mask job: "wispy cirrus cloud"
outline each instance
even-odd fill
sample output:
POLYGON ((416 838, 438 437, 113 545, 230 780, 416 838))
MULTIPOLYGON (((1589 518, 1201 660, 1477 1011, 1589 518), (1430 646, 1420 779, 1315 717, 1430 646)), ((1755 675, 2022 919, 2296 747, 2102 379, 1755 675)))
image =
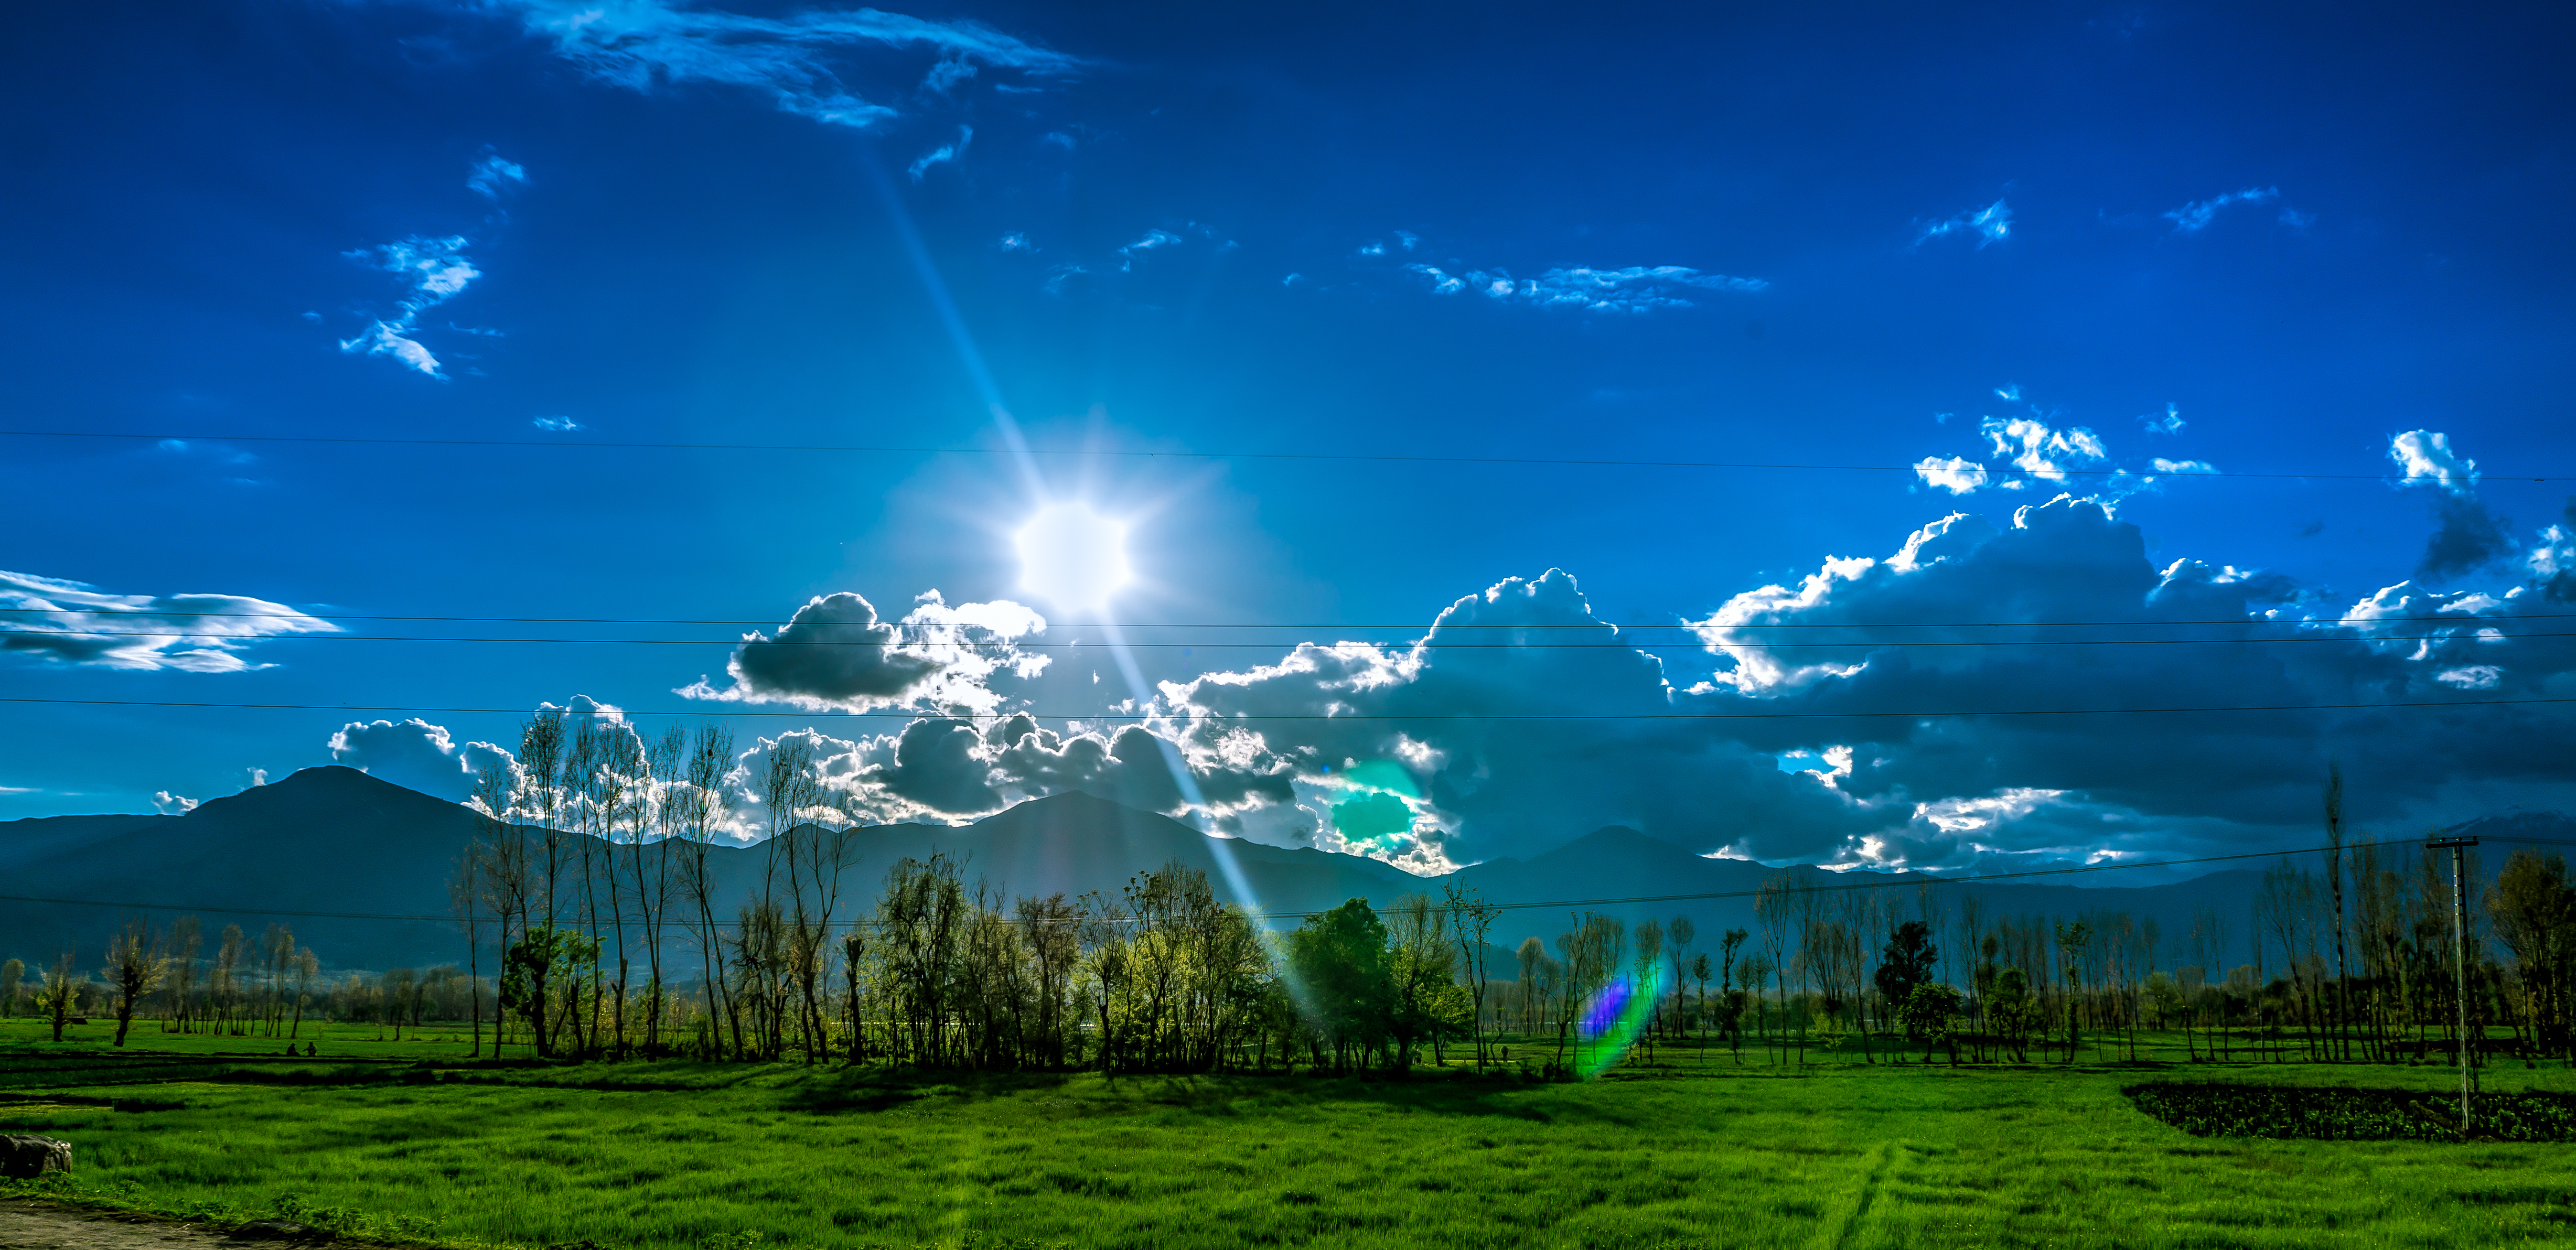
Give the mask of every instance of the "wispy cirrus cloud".
POLYGON ((922 181, 928 169, 935 165, 952 162, 962 157, 970 145, 974 134, 972 127, 961 124, 958 128, 958 137, 953 142, 944 144, 916 159, 907 168, 908 176, 916 183, 922 181))
POLYGON ((494 0, 493 7, 517 15, 529 31, 550 40, 556 53, 603 82, 640 92, 684 82, 716 83, 767 94, 779 110, 829 125, 865 128, 896 115, 896 108, 862 97, 845 82, 854 53, 867 48, 922 49, 937 57, 921 79, 925 89, 945 93, 986 65, 1045 75, 1069 74, 1082 65, 1080 59, 1027 42, 970 19, 930 20, 872 9, 816 10, 773 18, 652 0, 494 0))
POLYGON ((1158 228, 1151 228, 1136 240, 1118 249, 1121 259, 1120 268, 1124 272, 1131 268, 1133 259, 1139 254, 1180 244, 1185 241, 1180 235, 1158 228))
POLYGON ((1922 225, 1915 240, 1916 246, 1933 239, 1953 235, 1975 235, 1979 248, 2009 239, 2012 228, 2012 212, 2005 200, 1999 199, 1989 205, 1966 211, 1922 225))
POLYGON ((260 639, 290 635, 340 632, 336 625, 282 605, 247 596, 197 593, 154 596, 109 594, 85 583, 0 570, 0 651, 26 654, 59 664, 135 671, 232 672, 255 668, 239 652, 260 639))
POLYGON ((1432 265, 1411 262, 1402 270, 1429 281, 1432 294, 1447 296, 1473 292, 1495 301, 1583 311, 1641 313, 1661 308, 1695 307, 1694 292, 1752 293, 1770 285, 1764 279, 1732 276, 1672 265, 1602 269, 1588 267, 1552 268, 1534 278, 1516 278, 1500 268, 1453 274, 1432 265))
POLYGON ((414 338, 420 313, 461 293, 471 282, 483 275, 463 253, 468 241, 462 235, 437 238, 414 236, 400 241, 345 253, 347 257, 403 277, 410 290, 398 304, 401 313, 392 319, 378 319, 354 338, 339 341, 341 352, 391 356, 406 367, 441 381, 448 379, 438 358, 414 338))
MULTIPOLYGON (((2162 217, 2175 223, 2174 232, 2178 234, 2197 234, 2209 227, 2222 210, 2232 205, 2265 203, 2278 200, 2278 187, 2249 187, 2241 190, 2224 193, 2206 200, 2188 202, 2180 207, 2163 213, 2162 217)), ((2291 213, 2283 219, 2304 218, 2291 223, 2303 225, 2313 221, 2313 217, 2291 213)))
POLYGON ((469 189, 488 199, 497 201, 502 191, 510 184, 524 184, 527 179, 524 165, 506 160, 487 148, 484 154, 471 168, 466 184, 469 189))

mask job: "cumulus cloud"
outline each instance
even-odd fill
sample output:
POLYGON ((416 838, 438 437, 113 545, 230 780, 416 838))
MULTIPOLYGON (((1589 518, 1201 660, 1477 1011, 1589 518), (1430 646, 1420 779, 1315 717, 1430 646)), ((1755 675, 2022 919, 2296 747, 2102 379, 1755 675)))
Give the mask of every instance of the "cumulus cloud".
POLYGON ((398 723, 386 720, 348 723, 332 735, 327 745, 334 762, 435 797, 456 801, 466 798, 480 774, 496 769, 515 773, 516 760, 509 750, 488 742, 455 743, 446 728, 413 717, 398 723))
POLYGON ((935 589, 921 596, 901 620, 880 620, 873 604, 859 594, 842 592, 810 599, 775 636, 751 633, 727 664, 731 685, 719 688, 704 678, 676 692, 690 698, 753 703, 781 703, 817 710, 865 711, 914 703, 969 713, 992 713, 1001 702, 989 683, 999 675, 1031 680, 1044 670, 1049 659, 1021 650, 1019 640, 1045 631, 1045 620, 1030 608, 1008 601, 949 605, 935 589))
POLYGON ((55 663, 137 671, 232 672, 256 668, 241 653, 258 639, 290 635, 340 632, 334 624, 278 604, 248 596, 193 593, 156 596, 111 594, 85 583, 0 571, 0 650, 31 655, 55 663))
POLYGON ((2064 481, 2068 468, 2100 463, 2110 456, 2100 437, 2089 428, 2078 426, 2057 429, 2040 420, 2028 418, 1987 418, 1981 422, 1980 431, 1991 443, 1994 456, 2008 458, 2013 465, 2034 478, 2052 481, 2064 481))
POLYGON ((497 201, 502 191, 510 184, 523 184, 527 181, 524 165, 506 160, 487 148, 484 154, 471 168, 466 184, 468 188, 488 199, 497 201))
POLYGON ((959 159, 967 150, 973 137, 973 128, 961 124, 958 128, 958 137, 952 142, 944 144, 916 159, 907 167, 907 172, 912 181, 921 183, 929 167, 959 159))
POLYGON ((934 21, 871 9, 815 10, 774 18, 652 0, 496 0, 495 7, 518 14, 528 30, 550 41, 556 53, 603 82, 641 92, 679 83, 702 82, 742 88, 767 96, 780 110, 828 125, 864 128, 895 115, 893 107, 860 97, 843 81, 850 51, 874 47, 926 50, 937 58, 924 82, 932 91, 946 91, 984 65, 1044 75, 1069 74, 1081 62, 969 20, 934 21))
POLYGON ((1456 276, 1429 264, 1409 263, 1402 270, 1426 279, 1435 295, 1455 295, 1471 291, 1496 301, 1528 304, 1539 307, 1614 313, 1643 313, 1657 309, 1693 307, 1692 291, 1751 293, 1768 287, 1766 280, 1711 273, 1680 266, 1629 267, 1624 269, 1552 268, 1535 278, 1515 279, 1505 270, 1475 270, 1456 276))
POLYGON ((2207 200, 2189 202, 2161 215, 2175 223, 2174 232, 2180 234, 2196 234, 2206 229, 2214 220, 2220 211, 2231 205, 2261 203, 2276 200, 2280 192, 2274 187, 2250 188, 2224 193, 2207 200))
POLYGON ((156 812, 166 816, 174 816, 183 815, 200 805, 200 800, 178 795, 166 790, 155 791, 153 801, 156 812))
POLYGON ((1923 484, 1947 490, 1956 495, 1969 494, 1988 483, 1988 472, 1982 464, 1959 457, 1926 457, 1915 465, 1915 471, 1923 484))
POLYGON ((461 293, 474 280, 483 275, 462 252, 468 241, 460 235, 437 238, 414 236, 401 241, 345 254, 350 258, 401 276, 410 290, 398 303, 401 312, 393 319, 378 319, 354 338, 340 341, 342 352, 391 356, 408 368, 440 380, 447 379, 439 360, 414 338, 420 313, 461 293))
POLYGON ((2414 429, 2392 437, 2388 457, 2404 471, 2403 486, 2424 486, 2436 489, 2434 508, 2436 525, 2418 565, 2418 576, 2449 577, 2471 572, 2510 555, 2516 547, 2505 522, 2475 496, 2479 475, 2475 461, 2455 452, 2446 433, 2414 429))
POLYGON ((1955 234, 1976 236, 1978 248, 2009 239, 2012 227, 2012 213, 2006 201, 1999 199, 1990 205, 1966 211, 1922 225, 1915 241, 1916 245, 1938 238, 1955 234))

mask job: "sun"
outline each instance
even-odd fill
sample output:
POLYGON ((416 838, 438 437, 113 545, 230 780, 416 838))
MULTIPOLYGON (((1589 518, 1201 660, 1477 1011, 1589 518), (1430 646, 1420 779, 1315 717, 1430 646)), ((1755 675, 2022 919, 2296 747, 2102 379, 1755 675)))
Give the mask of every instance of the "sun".
POLYGON ((1052 503, 1043 507, 1019 529, 1014 539, 1022 564, 1022 587, 1060 610, 1103 609, 1132 578, 1126 552, 1127 526, 1080 503, 1052 503))

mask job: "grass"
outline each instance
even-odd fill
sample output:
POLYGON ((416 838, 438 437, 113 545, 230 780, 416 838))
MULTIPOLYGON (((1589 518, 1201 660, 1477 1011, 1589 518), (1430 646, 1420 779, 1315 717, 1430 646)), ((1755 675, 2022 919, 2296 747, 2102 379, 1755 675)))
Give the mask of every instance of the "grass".
MULTIPOLYGON (((661 1246, 738 1250, 772 1246, 1425 1247, 2316 1247, 2564 1244, 2576 1235, 2576 1153, 2563 1145, 2195 1138, 2138 1110, 2120 1090, 2142 1081, 2208 1078, 2266 1085, 2452 1089, 2444 1068, 2112 1065, 1999 1069, 1863 1065, 1840 1053, 1799 1068, 1635 1062, 1590 1085, 1544 1085, 1423 1073, 1413 1079, 966 1077, 664 1063, 462 1070, 461 1047, 325 1033, 322 1063, 226 1058, 217 1040, 136 1034, 167 1052, 102 1055, 98 1039, 55 1046, 0 1023, 0 1131, 47 1131, 76 1145, 75 1197, 213 1218, 293 1213, 365 1232, 455 1244, 661 1246)), ((2497 1068, 2487 1089, 2568 1090, 2567 1072, 2497 1068)))

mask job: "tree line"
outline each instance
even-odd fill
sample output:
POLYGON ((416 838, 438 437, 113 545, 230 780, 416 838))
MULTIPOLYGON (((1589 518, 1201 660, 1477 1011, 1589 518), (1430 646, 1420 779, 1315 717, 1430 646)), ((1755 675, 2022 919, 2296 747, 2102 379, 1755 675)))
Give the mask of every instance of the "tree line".
POLYGON ((947 855, 891 864, 870 895, 849 890, 859 826, 797 738, 776 744, 755 781, 765 827, 749 898, 728 900, 715 878, 715 849, 736 825, 733 738, 718 725, 644 741, 623 726, 547 711, 522 726, 518 774, 484 776, 474 798, 481 826, 449 883, 467 954, 462 967, 330 978, 282 925, 252 941, 235 925, 209 943, 193 920, 120 930, 94 983, 65 956, 30 982, 17 960, 0 967, 0 1011, 29 998, 58 1021, 88 1009, 157 1016, 165 1029, 294 1036, 308 1010, 335 1019, 467 1021, 475 1049, 570 1058, 686 1055, 710 1060, 872 1063, 952 1068, 1153 1071, 1400 1069, 1459 1050, 1478 1067, 1505 1061, 1551 1076, 1580 1070, 1607 1045, 1694 1045, 1700 1058, 1802 1063, 1814 1045, 1880 1058, 2070 1062, 2080 1053, 2136 1058, 2146 1034, 2179 1035, 2192 1059, 2416 1060, 2453 1054, 2464 1007, 2474 1051, 2576 1058, 2576 888, 2559 854, 2517 849, 2491 885, 2471 866, 2465 980, 2453 965, 2454 887, 2431 851, 2344 836, 2339 775, 2328 778, 2322 870, 2285 860, 2266 872, 2249 915, 2199 908, 2186 933, 2107 907, 2071 916, 1995 915, 1971 886, 1834 882, 1784 869, 1757 892, 1750 926, 1702 936, 1687 916, 1634 923, 1589 911, 1498 956, 1489 939, 1504 910, 1456 885, 1377 906, 1357 898, 1284 931, 1215 896, 1203 874, 1174 864, 1138 875, 1117 892, 1006 898, 947 855), (1614 1042, 1586 1029, 1587 1012, 1615 990, 1645 1003, 1643 1030, 1614 1042))

